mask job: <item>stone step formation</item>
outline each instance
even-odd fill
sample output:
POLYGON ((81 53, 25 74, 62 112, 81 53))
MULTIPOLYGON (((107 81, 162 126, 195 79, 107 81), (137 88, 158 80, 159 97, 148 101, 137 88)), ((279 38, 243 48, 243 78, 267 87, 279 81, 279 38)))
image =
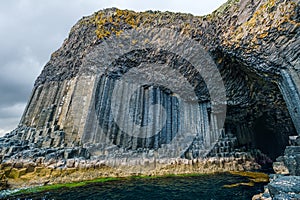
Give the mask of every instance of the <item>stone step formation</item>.
MULTIPOLYGON (((103 173, 108 176, 117 172, 124 175, 136 174, 177 173, 184 169, 181 165, 190 166, 183 173, 257 169, 264 163, 275 161, 278 156, 282 155, 289 142, 289 137, 298 135, 300 131, 299 101, 300 97, 299 78, 300 60, 299 29, 300 21, 298 0, 285 1, 275 0, 241 1, 231 0, 210 15, 199 17, 188 14, 155 11, 137 12, 114 8, 102 10, 80 20, 73 26, 68 37, 64 42, 61 48, 54 52, 35 83, 32 93, 19 125, 15 130, 0 139, 1 166, 3 177, 24 177, 30 173, 36 174, 48 169, 107 169, 103 173), (28 167, 14 170, 16 165, 28 167), (110 167, 118 170, 109 171, 110 167)), ((58 179, 53 178, 47 182, 56 183, 58 179)))

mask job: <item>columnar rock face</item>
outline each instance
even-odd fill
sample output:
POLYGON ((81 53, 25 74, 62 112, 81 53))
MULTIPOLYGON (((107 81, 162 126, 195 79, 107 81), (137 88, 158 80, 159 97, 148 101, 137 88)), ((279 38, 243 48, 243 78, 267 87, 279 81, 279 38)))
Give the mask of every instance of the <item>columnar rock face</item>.
MULTIPOLYGON (((39 157, 33 153, 39 149, 56 149, 64 159, 83 156, 87 158, 94 157, 106 159, 116 156, 129 157, 140 153, 143 158, 169 158, 230 157, 239 152, 258 149, 273 159, 283 153, 289 136, 300 134, 300 60, 299 1, 264 0, 252 1, 230 1, 212 14, 202 17, 196 17, 189 14, 150 11, 141 13, 113 8, 100 11, 81 19, 73 28, 61 48, 52 54, 51 58, 36 81, 30 99, 22 117, 19 128, 2 139, 2 155, 5 160, 12 156, 21 157, 39 157), (227 112, 224 124, 224 112, 219 112, 213 109, 214 105, 212 92, 206 78, 214 80, 216 74, 208 70, 209 77, 197 72, 192 62, 184 57, 185 52, 200 54, 194 50, 198 44, 202 46, 201 54, 211 58, 198 57, 198 61, 207 65, 211 62, 216 66, 222 78, 226 94, 226 100, 221 106, 227 104, 227 112), (171 50, 173 44, 180 48, 181 55, 171 50), (193 95, 184 92, 189 90, 184 81, 192 86, 193 95), (125 76, 134 82, 121 82, 125 76), (170 88, 161 84, 162 79, 170 88), (169 43, 160 41, 167 38, 169 43), (134 70, 143 71, 142 75, 134 70), (139 87, 135 87, 135 83, 140 83, 139 87)), ((39 156, 49 155, 46 151, 39 156)))

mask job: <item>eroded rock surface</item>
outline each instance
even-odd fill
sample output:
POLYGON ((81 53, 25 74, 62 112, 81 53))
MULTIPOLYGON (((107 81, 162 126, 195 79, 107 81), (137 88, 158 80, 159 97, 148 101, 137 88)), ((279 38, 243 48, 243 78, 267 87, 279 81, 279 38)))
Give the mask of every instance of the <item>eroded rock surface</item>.
POLYGON ((270 199, 300 199, 300 171, 299 173, 300 165, 300 153, 299 149, 300 145, 298 142, 300 138, 300 136, 290 136, 290 146, 287 146, 283 156, 278 157, 273 164, 273 168, 276 173, 271 175, 271 179, 269 184, 265 188, 265 192, 261 194, 254 196, 253 199, 259 199, 263 200, 270 199))
MULTIPOLYGON (((3 177, 4 183, 7 177, 18 178, 42 169, 98 169, 104 166, 120 168, 122 175, 136 174, 140 165, 154 167, 152 174, 165 167, 164 173, 168 173, 168 167, 183 162, 185 166, 198 166, 194 163, 204 162, 202 167, 194 167, 188 172, 209 172, 209 165, 217 166, 214 171, 256 169, 282 155, 288 143, 289 136, 300 134, 300 55, 300 30, 299 1, 295 0, 286 1, 278 0, 239 1, 231 0, 209 16, 198 17, 187 14, 149 11, 141 13, 113 8, 102 10, 82 19, 75 24, 61 48, 52 54, 51 58, 36 81, 30 99, 17 129, 0 139, 3 177), (227 105, 226 119, 222 119, 224 112, 215 112, 212 101, 212 90, 221 96, 217 88, 210 88, 206 78, 213 80, 218 75, 209 70, 203 70, 208 76, 203 76, 185 55, 195 53, 196 45, 201 45, 199 61, 204 66, 212 61, 220 73, 226 93, 226 100, 221 106, 227 105), (130 93, 135 82, 123 84, 121 80, 132 71, 131 80, 143 80, 142 84, 134 93, 130 93), (183 84, 184 80, 193 87, 193 95, 187 93, 189 87, 183 84), (175 47, 180 47, 177 53, 169 50, 175 47), (164 35, 164 29, 170 30, 171 34, 164 35), (23 167, 23 163, 32 163, 32 166, 23 167), (212 163, 208 164, 203 160, 212 159, 212 163), (161 84, 161 80, 174 90, 161 84), (142 76, 134 70, 139 70, 143 72, 142 76), (118 99, 124 104, 117 104, 118 99), (128 111, 126 106, 124 102, 128 102, 128 111), (137 125, 139 132, 134 131, 137 125), (162 42, 167 38, 168 42, 162 42)), ((278 170, 298 174, 298 166, 294 167, 294 149, 286 149, 287 156, 284 160, 286 168, 277 163, 278 170)), ((52 183, 60 181, 51 178, 51 173, 46 170, 45 177, 50 177, 52 183)), ((110 175, 109 170, 103 174, 110 175)))

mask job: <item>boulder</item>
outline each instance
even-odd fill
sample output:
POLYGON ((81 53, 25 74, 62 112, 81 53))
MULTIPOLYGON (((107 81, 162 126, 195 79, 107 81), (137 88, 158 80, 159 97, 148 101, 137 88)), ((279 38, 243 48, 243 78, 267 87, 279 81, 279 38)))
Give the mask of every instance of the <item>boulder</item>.
POLYGON ((268 187, 270 193, 273 198, 275 197, 279 199, 279 197, 288 196, 290 196, 291 198, 292 195, 297 196, 299 197, 300 193, 300 176, 284 176, 277 178, 269 183, 267 187, 268 187))

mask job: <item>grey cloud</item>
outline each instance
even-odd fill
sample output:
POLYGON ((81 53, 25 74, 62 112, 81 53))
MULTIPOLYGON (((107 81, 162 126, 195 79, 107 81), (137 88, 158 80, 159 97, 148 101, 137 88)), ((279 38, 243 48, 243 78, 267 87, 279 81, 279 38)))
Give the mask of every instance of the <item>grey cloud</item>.
POLYGON ((15 104, 11 106, 0 108, 0 117, 3 117, 4 116, 8 118, 14 118, 21 115, 23 113, 19 111, 25 108, 26 104, 18 103, 20 104, 15 104))
POLYGON ((14 127, 15 129, 20 120, 21 115, 14 117, 9 117, 1 118, 0 123, 0 135, 4 135, 4 134, 9 132, 9 131, 14 129, 14 127))

